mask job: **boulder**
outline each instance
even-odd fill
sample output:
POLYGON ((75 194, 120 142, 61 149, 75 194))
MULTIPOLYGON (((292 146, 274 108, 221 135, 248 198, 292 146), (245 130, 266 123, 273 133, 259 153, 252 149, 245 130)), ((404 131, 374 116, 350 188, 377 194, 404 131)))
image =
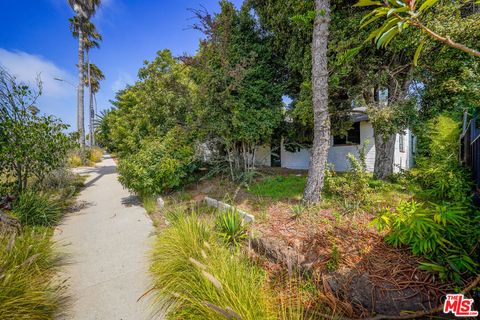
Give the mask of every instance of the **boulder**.
POLYGON ((0 210, 0 234, 5 233, 19 233, 21 230, 21 225, 18 219, 15 218, 7 214, 0 210))

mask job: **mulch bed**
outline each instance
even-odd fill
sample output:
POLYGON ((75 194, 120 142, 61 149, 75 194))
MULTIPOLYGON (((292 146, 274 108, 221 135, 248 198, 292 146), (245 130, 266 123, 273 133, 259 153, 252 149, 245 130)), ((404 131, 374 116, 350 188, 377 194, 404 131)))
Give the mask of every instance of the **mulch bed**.
POLYGON ((431 274, 417 269, 421 259, 410 254, 408 249, 394 248, 384 243, 382 235, 368 225, 372 217, 368 212, 342 216, 329 209, 321 209, 313 215, 307 213, 299 218, 293 218, 288 204, 279 202, 268 209, 268 218, 255 226, 259 239, 253 241, 253 247, 267 256, 275 263, 282 265, 288 269, 294 268, 314 275, 323 291, 336 299, 330 299, 333 308, 338 308, 341 304, 347 316, 356 317, 370 316, 374 313, 396 315, 405 310, 415 311, 432 309, 440 304, 450 285, 442 283, 431 274))

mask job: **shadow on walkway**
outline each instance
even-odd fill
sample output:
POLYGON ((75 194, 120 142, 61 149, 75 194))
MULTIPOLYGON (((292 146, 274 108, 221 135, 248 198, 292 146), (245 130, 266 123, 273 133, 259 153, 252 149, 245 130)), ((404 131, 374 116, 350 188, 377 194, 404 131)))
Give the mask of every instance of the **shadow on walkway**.
POLYGON ((116 173, 116 166, 112 165, 114 166, 101 166, 92 168, 88 170, 82 172, 82 174, 89 174, 93 173, 97 174, 97 176, 86 183, 85 182, 84 188, 86 188, 92 185, 102 177, 106 175, 112 174, 116 173))

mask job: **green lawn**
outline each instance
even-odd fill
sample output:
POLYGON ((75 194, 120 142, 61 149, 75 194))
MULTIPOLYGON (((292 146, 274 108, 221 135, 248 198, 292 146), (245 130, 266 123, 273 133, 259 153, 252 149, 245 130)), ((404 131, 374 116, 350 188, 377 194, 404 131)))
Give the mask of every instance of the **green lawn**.
POLYGON ((302 197, 306 182, 307 178, 306 176, 299 176, 295 175, 283 176, 277 175, 279 176, 274 176, 268 177, 253 185, 249 188, 248 192, 254 195, 261 196, 269 197, 273 199, 295 199, 300 200, 302 197))

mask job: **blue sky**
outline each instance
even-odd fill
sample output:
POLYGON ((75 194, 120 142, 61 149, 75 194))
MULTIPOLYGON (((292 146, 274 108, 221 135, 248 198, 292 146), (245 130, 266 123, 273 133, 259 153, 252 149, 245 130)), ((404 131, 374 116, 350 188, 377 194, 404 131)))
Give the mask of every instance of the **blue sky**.
MULTIPOLYGON (((110 107, 109 100, 113 98, 116 91, 135 81, 138 69, 142 66, 143 61, 153 59, 157 51, 168 48, 177 56, 185 53, 194 54, 201 36, 199 32, 188 28, 192 23, 192 14, 187 8, 198 8, 202 5, 211 12, 218 11, 218 0, 102 0, 103 4, 93 20, 104 39, 100 49, 91 52, 91 58, 105 73, 106 79, 102 84, 101 90, 97 95, 97 102, 99 110, 110 107)), ((0 21, 0 63, 21 80, 32 83, 39 73, 45 89, 38 105, 43 112, 59 117, 74 128, 76 113, 76 95, 75 88, 65 82, 54 81, 54 77, 62 78, 72 83, 76 82, 77 41, 73 39, 69 30, 68 18, 74 14, 65 0, 1 0, 0 21)), ((233 0, 237 7, 241 4, 242 0, 233 0)))

